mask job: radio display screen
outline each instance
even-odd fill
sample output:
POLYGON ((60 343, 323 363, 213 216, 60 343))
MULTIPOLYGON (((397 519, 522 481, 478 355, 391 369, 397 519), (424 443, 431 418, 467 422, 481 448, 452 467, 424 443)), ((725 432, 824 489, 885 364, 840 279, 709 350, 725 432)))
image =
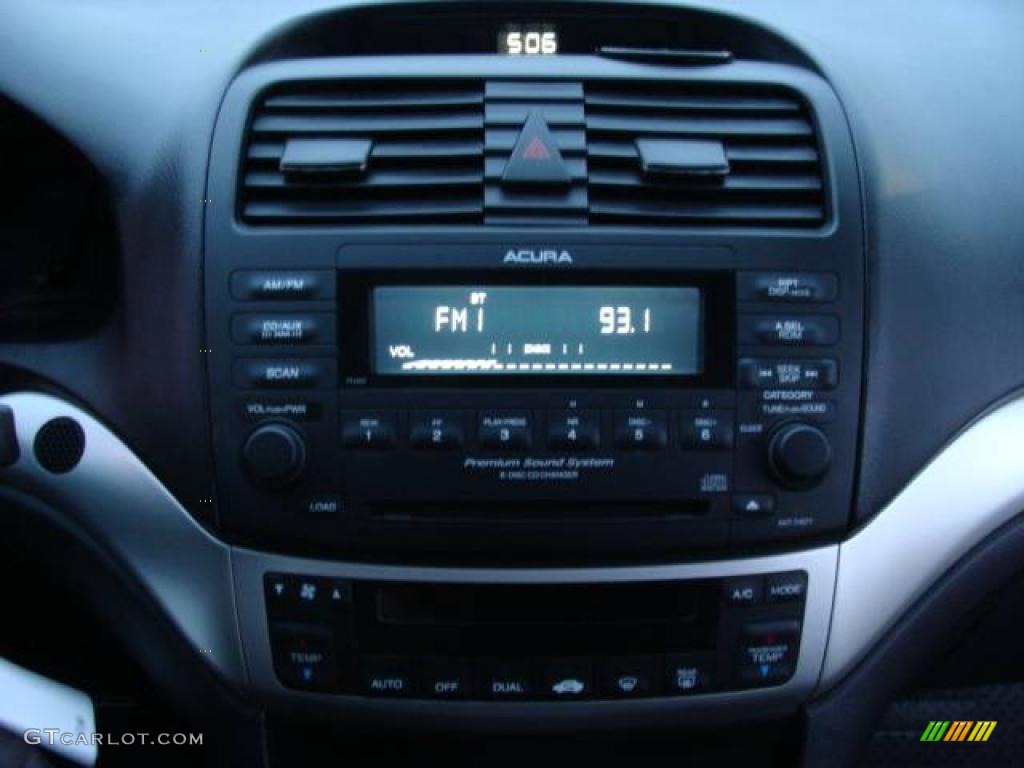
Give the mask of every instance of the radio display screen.
POLYGON ((703 373, 703 297, 700 288, 669 286, 567 285, 483 285, 379 285, 372 288, 372 368, 377 375, 461 376, 621 376, 691 377, 703 373))

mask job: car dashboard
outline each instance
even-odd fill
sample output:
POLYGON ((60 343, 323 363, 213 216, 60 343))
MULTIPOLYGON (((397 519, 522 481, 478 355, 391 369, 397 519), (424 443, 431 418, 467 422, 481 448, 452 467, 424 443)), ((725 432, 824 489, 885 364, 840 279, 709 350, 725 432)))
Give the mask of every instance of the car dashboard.
MULTIPOLYGON (((572 734, 591 734, 596 761, 620 762, 639 741, 698 763, 763 756, 776 765, 928 764, 929 738, 878 741, 894 701, 944 682, 943 659, 966 638, 985 637, 965 683, 1019 686, 1019 660, 985 672, 982 658, 1007 660, 1008 637, 985 631, 984 615, 1018 615, 1024 538, 1024 286, 1020 133, 1024 86, 1012 4, 521 2, 139 4, 32 1, 0 9, 0 141, 9 151, 9 201, 0 212, 0 502, 11 522, 10 576, 30 566, 29 541, 61 594, 67 589, 139 669, 163 708, 210 733, 209 764, 280 765, 355 755, 389 738, 440 754, 456 742, 470 765, 485 759, 460 733, 491 746, 486 761, 552 760, 572 734)), ((95 694, 106 687, 80 671, 62 678, 43 636, 68 632, 67 620, 37 603, 1 654, 95 694)), ((980 723, 971 764, 1004 764, 1014 725, 981 701, 947 716, 980 723)), ((61 756, 90 765, 96 748, 61 756)))

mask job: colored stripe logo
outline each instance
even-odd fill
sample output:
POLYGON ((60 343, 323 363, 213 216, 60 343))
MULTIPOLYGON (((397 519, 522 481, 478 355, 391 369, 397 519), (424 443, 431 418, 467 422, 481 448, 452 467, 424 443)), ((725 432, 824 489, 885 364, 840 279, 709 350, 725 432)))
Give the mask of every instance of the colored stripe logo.
POLYGON ((930 721, 919 741, 938 742, 936 741, 957 742, 969 741, 974 742, 983 742, 988 740, 998 721, 930 721))

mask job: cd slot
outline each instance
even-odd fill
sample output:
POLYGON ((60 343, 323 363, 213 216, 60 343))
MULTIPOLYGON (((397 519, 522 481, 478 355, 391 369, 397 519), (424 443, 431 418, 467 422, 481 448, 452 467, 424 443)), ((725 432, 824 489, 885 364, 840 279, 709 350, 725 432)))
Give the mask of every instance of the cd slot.
POLYGON ((647 500, 588 500, 563 499, 519 501, 496 500, 420 501, 375 501, 365 504, 369 518, 379 520, 425 520, 459 522, 470 520, 485 522, 524 522, 546 520, 598 519, 608 521, 640 522, 645 520, 658 521, 704 517, 708 512, 711 504, 705 499, 647 500))

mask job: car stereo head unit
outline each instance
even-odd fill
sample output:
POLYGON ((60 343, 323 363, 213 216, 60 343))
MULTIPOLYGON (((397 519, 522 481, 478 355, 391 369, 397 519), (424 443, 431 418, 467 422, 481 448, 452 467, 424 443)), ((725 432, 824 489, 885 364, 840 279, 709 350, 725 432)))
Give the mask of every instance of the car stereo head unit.
POLYGON ((759 548, 836 531, 845 524, 852 478, 860 360, 860 293, 837 267, 806 258, 797 269, 781 250, 772 258, 722 245, 676 247, 557 242, 534 248, 495 239, 335 246, 332 264, 242 266, 225 275, 230 356, 211 369, 222 500, 231 505, 230 524, 244 538, 264 546, 355 557, 459 560, 677 556, 716 549, 759 548))

